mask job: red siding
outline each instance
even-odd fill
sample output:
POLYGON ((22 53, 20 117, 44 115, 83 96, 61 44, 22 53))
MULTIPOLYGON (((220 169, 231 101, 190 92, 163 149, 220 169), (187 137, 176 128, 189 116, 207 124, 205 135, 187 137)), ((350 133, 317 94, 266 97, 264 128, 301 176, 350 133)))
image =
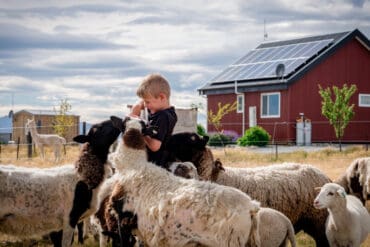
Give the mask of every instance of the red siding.
MULTIPOLYGON (((245 129, 249 128, 249 106, 256 106, 257 110, 257 125, 261 126, 267 130, 275 141, 283 141, 294 142, 296 137, 296 132, 295 123, 300 113, 304 113, 306 117, 312 121, 312 141, 335 141, 336 139, 332 126, 330 126, 327 119, 321 115, 321 98, 318 92, 318 83, 324 88, 335 85, 342 87, 343 83, 352 84, 356 84, 358 89, 352 99, 352 101, 355 105, 355 115, 351 122, 345 130, 344 140, 351 141, 370 140, 370 107, 358 107, 358 93, 370 94, 370 52, 362 45, 357 40, 353 39, 310 70, 302 77, 297 81, 289 86, 288 90, 280 91, 281 99, 280 118, 261 118, 260 106, 261 94, 267 92, 254 92, 245 94, 245 129)), ((242 114, 234 112, 225 116, 222 121, 224 130, 232 130, 242 134, 242 114)), ((208 95, 208 110, 212 109, 213 112, 217 112, 219 101, 223 105, 227 103, 233 103, 236 99, 236 94, 230 94, 226 95, 208 95)), ((215 130, 208 122, 208 131, 211 132, 215 130)))

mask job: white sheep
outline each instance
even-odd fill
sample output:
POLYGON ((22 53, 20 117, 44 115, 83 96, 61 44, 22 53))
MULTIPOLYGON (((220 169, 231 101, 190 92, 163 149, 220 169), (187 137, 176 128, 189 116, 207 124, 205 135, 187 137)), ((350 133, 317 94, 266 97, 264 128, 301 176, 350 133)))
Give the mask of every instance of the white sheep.
POLYGON ((122 175, 112 194, 113 203, 122 200, 120 213, 131 212, 137 216, 137 226, 140 238, 149 246, 194 246, 198 244, 206 246, 217 246, 221 247, 228 246, 246 246, 252 227, 252 223, 256 223, 253 216, 259 207, 258 203, 242 192, 234 188, 196 180, 179 178, 167 171, 147 161, 144 139, 142 135, 142 124, 137 120, 128 119, 123 124, 121 119, 111 120, 124 132, 123 141, 119 143, 117 150, 112 158, 117 169, 122 175))
MULTIPOLYGON (((111 175, 110 165, 106 164, 109 147, 119 135, 119 131, 113 127, 111 121, 107 121, 94 125, 86 136, 82 135, 73 138, 78 142, 85 143, 80 156, 76 163, 52 168, 35 168, 19 167, 11 165, 0 165, 0 232, 21 239, 37 238, 52 232, 59 232, 62 236, 62 247, 70 246, 74 230, 77 223, 95 212, 99 203, 97 199, 97 193, 102 182, 107 176, 111 175)), ((60 235, 51 234, 54 245, 60 246, 60 235)))
POLYGON ((327 183, 322 187, 313 204, 318 209, 327 209, 329 213, 326 223, 326 235, 331 246, 335 247, 348 246, 359 247, 361 243, 365 240, 370 232, 370 215, 357 197, 351 195, 347 195, 343 187, 335 183, 327 183))
POLYGON ((319 211, 313 207, 312 202, 316 195, 315 188, 323 185, 331 181, 328 176, 316 168, 310 165, 289 163, 277 165, 273 165, 256 168, 243 168, 223 167, 221 163, 215 161, 211 150, 206 147, 207 138, 201 137, 194 133, 179 133, 172 136, 167 145, 168 152, 172 154, 172 160, 189 161, 196 166, 200 179, 214 182, 223 185, 234 187, 244 192, 254 199, 260 202, 262 207, 267 207, 275 209, 281 212, 289 218, 293 225, 296 233, 303 230, 315 239, 317 246, 329 246, 325 234, 325 223, 328 213, 324 211, 319 211))
MULTIPOLYGON (((288 241, 290 241, 291 246, 296 247, 295 234, 293 226, 291 222, 285 215, 278 211, 270 208, 260 207, 259 211, 257 212, 258 232, 260 244, 259 247, 267 247, 288 246, 288 241)), ((248 246, 256 246, 257 244, 252 241, 249 241, 248 246)))
POLYGON ((172 162, 169 166, 169 171, 173 173, 175 175, 181 177, 190 179, 191 178, 195 179, 199 179, 199 178, 196 167, 190 162, 172 162))
POLYGON ((339 178, 334 181, 339 184, 344 188, 347 193, 355 196, 359 198, 364 205, 366 205, 366 201, 370 195, 370 157, 365 157, 361 158, 358 158, 354 160, 346 170, 339 178))

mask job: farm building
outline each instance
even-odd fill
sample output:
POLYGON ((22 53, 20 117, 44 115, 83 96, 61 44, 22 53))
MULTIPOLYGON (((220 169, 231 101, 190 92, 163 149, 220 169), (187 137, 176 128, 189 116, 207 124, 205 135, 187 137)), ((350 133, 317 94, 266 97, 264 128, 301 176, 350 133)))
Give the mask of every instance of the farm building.
MULTIPOLYGON (((354 110, 355 115, 345 130, 344 141, 370 141, 370 40, 357 29, 353 31, 301 38, 283 41, 267 42, 261 44, 233 63, 198 90, 200 94, 207 96, 207 109, 217 113, 218 103, 223 104, 237 102, 237 110, 224 116, 222 123, 223 130, 236 131, 239 136, 250 127, 257 125, 262 127, 268 131, 274 141, 292 143, 296 142, 297 132, 297 119, 307 119, 302 123, 307 123, 308 129, 312 142, 319 142, 336 141, 334 130, 327 120, 321 113, 321 97, 319 93, 319 84, 324 88, 335 86, 341 87, 345 84, 349 85, 354 84, 358 87, 350 102, 355 104, 354 110)), ((208 132, 214 131, 213 126, 208 122, 208 132)))
POLYGON ((0 143, 8 143, 12 138, 12 121, 11 117, 7 116, 2 116, 4 117, 0 117, 0 143))
MULTIPOLYGON (((34 118, 37 126, 37 130, 39 134, 55 134, 53 127, 54 121, 56 116, 54 111, 37 110, 23 110, 16 112, 13 116, 13 140, 16 141, 20 138, 20 143, 26 143, 26 139, 25 126, 27 122, 27 119, 31 119, 34 118)), ((65 137, 67 142, 72 141, 73 137, 79 134, 79 121, 80 117, 75 115, 68 115, 73 118, 73 124, 69 128, 65 137)))

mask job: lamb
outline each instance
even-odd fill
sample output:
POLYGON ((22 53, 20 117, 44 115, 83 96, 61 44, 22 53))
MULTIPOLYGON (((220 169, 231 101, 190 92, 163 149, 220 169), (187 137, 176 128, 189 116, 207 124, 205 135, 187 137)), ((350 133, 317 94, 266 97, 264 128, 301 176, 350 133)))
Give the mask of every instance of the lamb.
POLYGON ((312 202, 316 195, 315 188, 332 181, 322 172, 314 167, 309 165, 289 163, 255 168, 241 168, 223 167, 221 163, 215 162, 213 155, 210 149, 206 147, 205 137, 201 137, 194 133, 179 133, 172 136, 169 141, 167 146, 168 152, 172 154, 171 160, 190 161, 196 166, 200 179, 214 182, 223 185, 234 187, 239 189, 247 194, 252 198, 260 202, 262 207, 267 207, 272 208, 281 212, 289 218, 293 225, 296 233, 303 230, 314 238, 317 246, 328 246, 328 242, 324 233, 325 229, 325 223, 328 213, 325 211, 319 211, 313 207, 312 202))
POLYGON ((63 247, 70 246, 76 224, 96 211, 98 203, 97 198, 97 193, 103 180, 111 175, 111 167, 106 163, 109 147, 118 136, 120 132, 112 126, 112 122, 109 120, 92 126, 88 134, 74 137, 75 142, 85 143, 76 164, 69 164, 58 167, 48 168, 34 168, 18 167, 11 165, 0 165, 0 232, 22 239, 37 238, 52 232, 59 232, 50 236, 55 246, 60 246, 60 240, 63 247))
POLYGON ((348 246, 359 247, 361 243, 365 240, 370 232, 370 215, 357 197, 351 195, 347 195, 343 187, 335 183, 327 183, 321 188, 319 193, 315 199, 313 204, 318 209, 327 209, 329 213, 326 223, 326 235, 331 246, 337 247, 344 246, 348 246))
POLYGON ((255 213, 259 209, 259 204, 244 193, 234 188, 196 180, 179 178, 167 171, 147 161, 144 139, 142 135, 142 126, 138 120, 128 118, 123 123, 121 119, 112 118, 113 123, 123 132, 123 141, 118 144, 117 150, 112 158, 114 164, 121 175, 119 182, 115 187, 111 198, 113 203, 122 200, 122 207, 118 213, 131 213, 137 216, 137 227, 140 238, 149 246, 194 246, 198 245, 209 246, 245 246, 248 240, 251 231, 257 223, 253 218, 255 213))
POLYGON ((370 157, 365 157, 363 158, 358 158, 354 160, 346 170, 335 182, 342 186, 345 189, 346 193, 353 195, 359 198, 364 205, 366 205, 366 200, 370 199, 370 157))

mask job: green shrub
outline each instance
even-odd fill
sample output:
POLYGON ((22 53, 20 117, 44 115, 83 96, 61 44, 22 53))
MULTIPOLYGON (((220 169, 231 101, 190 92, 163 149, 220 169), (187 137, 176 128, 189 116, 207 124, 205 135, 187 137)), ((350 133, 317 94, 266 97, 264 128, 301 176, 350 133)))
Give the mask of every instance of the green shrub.
POLYGON ((222 134, 217 133, 210 135, 210 137, 208 143, 209 146, 225 146, 234 142, 232 142, 232 138, 233 137, 222 134))
POLYGON ((207 134, 205 129, 201 124, 197 124, 197 134, 201 136, 206 136, 207 134))
POLYGON ((237 144, 240 146, 266 146, 268 143, 270 139, 270 136, 267 131, 262 128, 263 127, 256 126, 255 127, 249 128, 242 137, 237 140, 237 144))

